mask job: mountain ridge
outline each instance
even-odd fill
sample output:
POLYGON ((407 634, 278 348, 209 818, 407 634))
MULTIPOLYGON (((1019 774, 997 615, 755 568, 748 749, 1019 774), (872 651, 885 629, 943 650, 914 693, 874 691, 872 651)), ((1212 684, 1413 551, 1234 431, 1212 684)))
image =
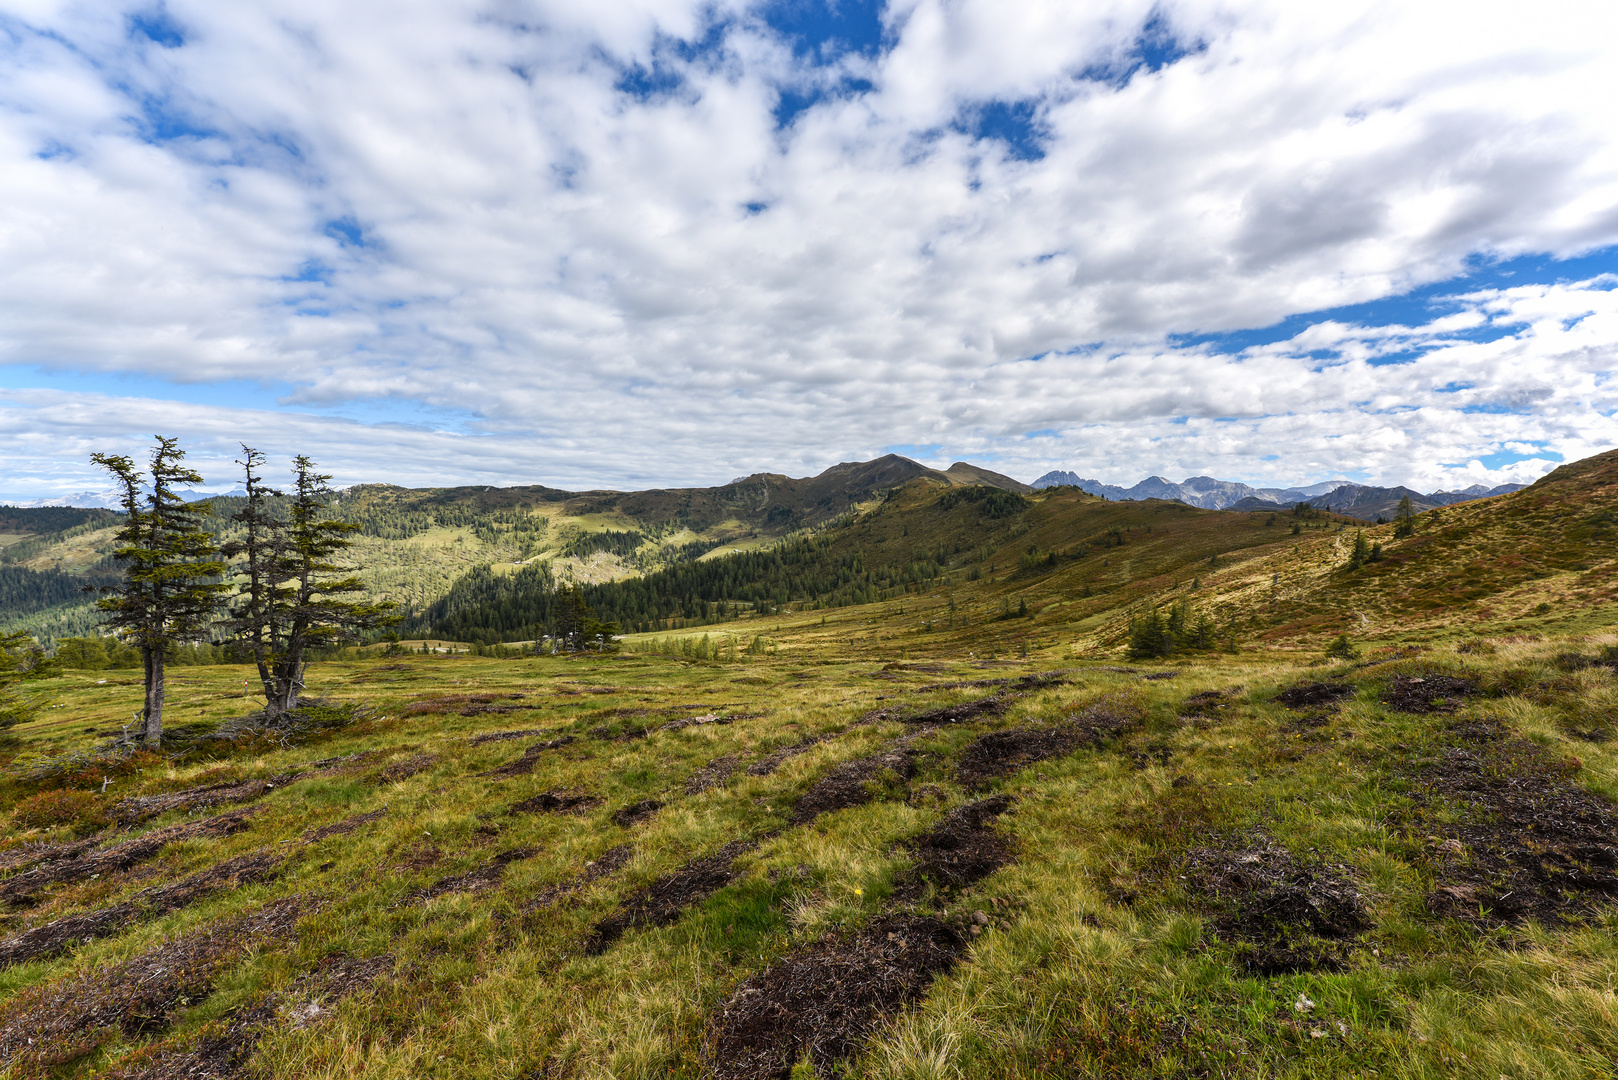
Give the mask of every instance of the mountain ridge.
POLYGON ((1418 512, 1479 498, 1486 498, 1521 490, 1525 485, 1509 484, 1488 488, 1478 484, 1458 491, 1423 493, 1404 487, 1378 487, 1341 479, 1290 488, 1256 488, 1246 484, 1203 476, 1190 477, 1177 484, 1155 474, 1128 488, 1103 483, 1062 469, 1043 474, 1030 485, 1036 490, 1057 486, 1072 486, 1113 501, 1172 500, 1206 509, 1258 510, 1293 507, 1301 502, 1320 509, 1327 508, 1367 520, 1393 514, 1401 498, 1408 494, 1418 512))

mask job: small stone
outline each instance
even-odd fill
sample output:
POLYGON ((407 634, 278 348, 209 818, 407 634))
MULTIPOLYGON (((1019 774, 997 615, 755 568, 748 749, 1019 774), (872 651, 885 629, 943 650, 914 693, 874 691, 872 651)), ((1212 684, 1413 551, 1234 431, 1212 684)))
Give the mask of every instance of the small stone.
POLYGON ((984 926, 988 924, 989 920, 987 915, 981 910, 977 910, 972 914, 972 918, 975 923, 980 926, 984 926))

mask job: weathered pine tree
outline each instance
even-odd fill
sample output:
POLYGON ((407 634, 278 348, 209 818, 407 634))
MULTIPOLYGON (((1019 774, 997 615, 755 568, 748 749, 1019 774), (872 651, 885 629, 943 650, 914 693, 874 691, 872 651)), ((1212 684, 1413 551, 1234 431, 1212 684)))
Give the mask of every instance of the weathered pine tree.
POLYGON ((245 538, 232 545, 232 553, 246 558, 237 568, 243 582, 228 625, 253 653, 264 689, 267 713, 273 720, 298 708, 310 653, 354 640, 361 631, 395 622, 392 602, 366 603, 350 599, 365 588, 352 567, 339 561, 358 525, 328 518, 328 506, 334 494, 328 485, 330 475, 317 473, 315 462, 302 454, 294 459, 294 485, 286 497, 284 518, 275 512, 270 501, 281 494, 265 486, 255 470, 264 463, 263 454, 243 446, 248 503, 235 519, 247 526, 245 538))
POLYGON ((202 476, 183 464, 184 453, 175 438, 158 436, 149 461, 149 479, 124 455, 93 454, 91 461, 110 472, 122 490, 120 501, 126 518, 115 536, 114 558, 125 565, 122 583, 101 588, 97 607, 109 614, 105 624, 141 651, 144 670, 144 704, 139 716, 143 740, 154 749, 160 746, 165 689, 165 662, 168 651, 180 642, 201 637, 228 587, 220 580, 226 569, 211 535, 200 523, 212 510, 208 503, 187 503, 174 490, 177 485, 202 483, 202 476))
POLYGON ((281 492, 265 484, 259 472, 267 459, 261 452, 242 443, 243 458, 235 462, 244 468, 245 505, 231 519, 244 527, 242 538, 226 543, 221 552, 229 559, 243 558, 234 568, 240 576, 224 627, 244 646, 254 661, 267 703, 276 700, 274 674, 274 631, 275 578, 286 543, 284 522, 273 514, 272 500, 280 498, 281 492))

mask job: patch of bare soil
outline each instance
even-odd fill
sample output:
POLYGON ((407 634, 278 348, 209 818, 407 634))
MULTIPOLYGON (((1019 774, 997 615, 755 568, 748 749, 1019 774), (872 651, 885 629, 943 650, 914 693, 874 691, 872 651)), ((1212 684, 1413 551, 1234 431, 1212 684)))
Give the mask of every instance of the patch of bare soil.
POLYGON ((227 860, 175 883, 143 890, 124 902, 80 914, 66 916, 0 940, 0 967, 64 953, 80 942, 113 935, 134 924, 179 909, 221 889, 267 880, 276 875, 285 857, 273 851, 261 850, 227 860))
POLYGON ((444 856, 442 849, 425 840, 418 840, 402 850, 396 849, 389 854, 401 856, 401 860, 397 865, 397 869, 404 872, 417 872, 435 865, 443 860, 444 856))
POLYGON ((556 813, 580 815, 601 804, 602 799, 587 792, 559 789, 541 793, 513 804, 507 810, 507 814, 532 813, 556 813))
POLYGON ((687 779, 684 790, 687 795, 698 795, 713 788, 727 785, 737 769, 738 759, 736 755, 723 755, 713 759, 695 772, 687 779))
POLYGON ((877 919, 853 938, 824 940, 797 952, 741 984, 711 1020, 705 1044, 710 1066, 718 1080, 758 1080, 787 1077, 798 1060, 808 1053, 818 1078, 835 1077, 838 1063, 854 1057, 880 1024, 923 995, 934 978, 952 969, 966 951, 967 938, 940 920, 910 915, 891 915, 877 919))
POLYGON ((1212 908, 1212 925, 1219 936, 1235 945, 1239 961, 1251 972, 1264 976, 1315 970, 1335 970, 1342 966, 1346 943, 1371 926, 1363 900, 1345 867, 1306 863, 1282 848, 1268 842, 1232 849, 1196 848, 1187 853, 1182 873, 1188 890, 1201 896, 1212 908))
POLYGON ((617 688, 609 686, 599 686, 580 683, 571 686, 557 686, 552 692, 557 696, 577 696, 582 694, 597 695, 611 695, 619 692, 617 688))
POLYGON ((600 725, 589 730, 589 735, 593 738, 601 741, 614 742, 624 742, 648 738, 650 730, 644 726, 625 726, 615 730, 611 725, 600 725))
POLYGON ((714 854, 690 861, 674 872, 653 882, 626 899, 613 914, 594 925, 586 942, 586 951, 593 955, 603 952, 630 928, 667 925, 676 921, 684 909, 705 899, 732 881, 735 875, 733 865, 737 859, 758 846, 759 840, 738 840, 727 844, 714 854))
POLYGON ((951 812, 934 828, 911 841, 907 845, 916 856, 916 864, 899 875, 895 885, 895 896, 901 899, 913 899, 921 895, 929 884, 944 892, 958 890, 974 883, 1015 860, 1013 845, 993 827, 994 820, 1009 809, 1013 801, 1009 795, 998 795, 961 806, 951 812))
POLYGON ((613 822, 623 828, 631 828, 643 823, 652 817, 663 807, 663 803, 654 799, 646 799, 626 806, 612 813, 613 822))
POLYGON ((916 767, 911 755, 901 750, 889 749, 876 754, 837 765, 803 795, 794 806, 790 820, 793 825, 804 825, 822 814, 865 804, 874 797, 872 784, 888 774, 901 781, 908 781, 915 773, 916 767))
POLYGON ((172 810, 197 810, 252 801, 296 779, 296 773, 287 773, 264 779, 226 782, 164 794, 123 799, 112 807, 110 816, 120 824, 129 825, 145 821, 172 810))
POLYGON ((1438 887, 1427 900, 1430 911, 1491 925, 1535 919, 1550 924, 1580 920, 1598 906, 1618 902, 1618 806, 1573 780, 1581 765, 1555 756, 1535 742, 1510 737, 1501 725, 1478 721, 1451 727, 1449 735, 1456 744, 1445 747, 1417 773, 1416 797, 1424 812, 1435 804, 1435 796, 1466 809, 1461 822, 1429 821, 1423 811, 1410 824, 1410 832, 1433 831, 1428 839, 1438 887))
POLYGON ((387 807, 373 811, 354 815, 341 821, 315 829, 306 835, 305 842, 312 843, 332 837, 349 835, 365 825, 378 820, 387 814, 387 807))
POLYGON ((532 774, 540 756, 545 752, 561 748, 577 741, 574 735, 565 735, 557 738, 533 744, 526 748, 522 756, 506 765, 478 774, 479 777, 500 778, 532 774))
POLYGON ((500 853, 491 860, 463 873, 444 878, 433 884, 410 892, 398 902, 398 906, 417 903, 424 903, 441 896, 459 892, 480 892, 494 887, 500 883, 506 868, 510 863, 531 858, 538 853, 536 848, 519 848, 500 853))
POLYGON ((1182 717, 1214 719, 1231 706, 1244 688, 1237 686, 1222 690, 1210 690, 1194 694, 1188 697, 1181 707, 1180 713, 1182 717))
POLYGON ((403 715, 439 714, 455 712, 462 716, 507 713, 529 709, 533 706, 508 703, 525 698, 525 694, 518 692, 498 694, 450 694, 421 699, 406 705, 402 711, 403 715))
POLYGON ((0 1006, 0 1065, 18 1067, 18 1072, 43 1069, 70 1062, 95 1049, 119 1030, 132 1039, 166 1028, 179 1006, 207 997, 219 972, 243 950, 269 940, 290 938, 301 915, 312 905, 308 896, 295 896, 273 902, 253 912, 203 927, 116 966, 94 970, 21 991, 0 1006))
POLYGON ((1145 681, 1149 681, 1170 680, 1178 677, 1180 673, 1176 671, 1163 671, 1145 674, 1141 677, 1145 681))
POLYGON ((440 756, 430 753, 420 753, 390 764, 376 773, 374 782, 380 785, 403 781, 428 769, 438 762, 440 756))
POLYGON ((1452 713, 1459 708, 1463 700, 1477 692, 1477 685, 1473 680, 1441 675, 1432 675, 1423 677, 1403 677, 1392 680, 1385 689, 1381 699, 1389 708, 1400 712, 1420 714, 1441 713, 1452 713))
POLYGON ((562 898, 577 892, 593 882, 618 871, 628 864, 633 855, 633 845, 624 844, 613 847, 585 865, 576 878, 547 886, 523 905, 524 912, 533 913, 549 908, 562 898))
POLYGON ((1278 693, 1276 700, 1292 710, 1337 709, 1343 700, 1355 696, 1358 687, 1347 683, 1318 681, 1297 684, 1278 693))
POLYGON ((1067 754, 1079 746, 1082 734, 1071 725, 1014 728, 986 734, 971 743, 962 753, 956 769, 956 780, 969 790, 980 788, 992 779, 1008 775, 1036 762, 1067 754))
POLYGON ((809 736, 797 743, 777 749, 749 766, 746 771, 748 775, 759 776, 771 775, 783 763, 791 758, 805 753, 824 740, 825 736, 809 736))
POLYGON ((929 684, 916 688, 915 693, 925 693, 945 690, 1002 687, 1021 692, 1028 692, 1066 684, 1071 681, 1066 677, 1072 669, 1064 669, 1054 671, 1030 674, 1018 678, 986 679, 929 684))
POLYGON ((0 902, 18 906, 33 903, 44 889, 54 884, 85 880, 95 876, 123 870, 153 857, 168 844, 184 840, 223 837, 245 829, 258 808, 242 808, 201 820, 184 822, 154 830, 136 838, 102 849, 89 851, 78 857, 50 863, 16 875, 0 883, 0 902))
POLYGON ((548 733, 543 729, 522 729, 502 732, 485 733, 475 736, 468 740, 469 745, 475 747, 498 742, 538 737, 548 733))
POLYGON ((303 1027, 322 1019, 340 999, 370 990, 375 983, 393 972, 396 961, 389 955, 358 959, 338 954, 325 957, 316 970, 298 978, 286 992, 269 994, 205 1027, 199 1035, 183 1048, 171 1046, 158 1047, 135 1055, 133 1060, 111 1073, 110 1080, 233 1080, 238 1077, 264 1037, 279 1027, 303 1027))
POLYGON ((1291 719, 1282 726, 1282 730, 1290 734, 1299 736, 1308 735, 1326 726, 1332 722, 1334 714, 1330 709, 1320 711, 1303 713, 1291 719))
POLYGON ((971 701, 916 712, 896 707, 875 710, 861 717, 856 723, 870 723, 887 720, 894 720, 910 724, 938 725, 965 722, 998 717, 1007 712, 1015 697, 1008 694, 997 694, 971 701))
POLYGON ((690 717, 682 717, 667 722, 654 729, 659 732, 679 730, 692 726, 700 726, 712 724, 726 725, 732 723, 733 717, 711 713, 705 715, 690 717))

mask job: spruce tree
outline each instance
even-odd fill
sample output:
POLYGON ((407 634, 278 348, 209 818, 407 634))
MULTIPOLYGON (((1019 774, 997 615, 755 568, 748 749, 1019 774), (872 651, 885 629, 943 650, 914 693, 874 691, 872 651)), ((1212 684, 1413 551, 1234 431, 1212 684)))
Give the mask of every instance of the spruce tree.
POLYGON ((23 679, 44 674, 47 666, 42 651, 32 637, 24 631, 0 633, 0 745, 5 745, 8 740, 6 733, 12 726, 32 720, 36 714, 36 703, 20 693, 18 685, 23 679))
POLYGON ((244 527, 242 538, 224 545, 222 552, 227 558, 245 557, 234 568, 241 579, 224 626, 253 657, 267 703, 273 704, 277 698, 273 668, 275 660, 275 610, 277 575, 285 559, 285 522, 273 514, 271 502, 283 493, 266 485, 258 471, 267 461, 262 453, 242 443, 243 458, 235 462, 244 468, 245 505, 231 519, 244 527))
POLYGON ((1394 539, 1402 539, 1415 535, 1415 512, 1410 498, 1407 494, 1400 499, 1395 517, 1394 539))
POLYGON ((1347 567, 1351 571, 1359 569, 1369 560, 1371 552, 1370 546, 1362 530, 1357 530, 1354 543, 1347 567))
POLYGON ((140 650, 144 671, 144 702, 140 715, 142 740, 152 749, 160 747, 165 696, 165 663, 168 652, 182 641, 195 639, 205 631, 228 586, 220 580, 226 569, 210 533, 201 524, 212 508, 206 503, 186 503, 174 489, 177 485, 202 483, 202 476, 182 463, 185 455, 175 438, 157 436, 149 461, 150 477, 136 469, 130 457, 96 453, 90 460, 110 472, 122 490, 120 500, 125 519, 115 536, 114 558, 125 566, 122 583, 101 588, 97 607, 109 614, 105 624, 140 650))
POLYGON ((361 631, 397 622, 392 602, 366 603, 349 599, 365 587, 351 567, 338 561, 361 526, 329 518, 327 510, 334 493, 328 485, 331 475, 317 473, 315 462, 302 454, 294 459, 293 486, 287 497, 285 520, 267 511, 267 500, 277 494, 261 484, 252 470, 265 460, 254 450, 243 447, 249 499, 238 519, 249 525, 252 549, 244 539, 232 548, 249 559, 239 569, 245 580, 230 626, 254 650, 264 687, 267 713, 272 720, 297 709, 310 653, 357 639, 361 631))

